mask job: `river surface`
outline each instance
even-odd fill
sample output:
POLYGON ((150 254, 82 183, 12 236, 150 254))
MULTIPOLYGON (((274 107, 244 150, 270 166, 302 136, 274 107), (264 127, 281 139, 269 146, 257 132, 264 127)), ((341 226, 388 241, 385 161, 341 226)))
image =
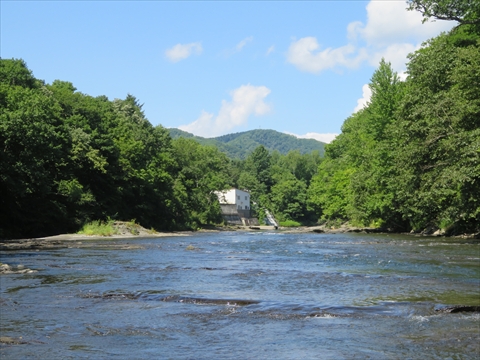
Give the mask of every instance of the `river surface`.
POLYGON ((224 232, 152 239, 82 241, 84 248, 2 252, 0 262, 38 270, 32 274, 0 275, 1 335, 21 339, 25 344, 0 344, 0 357, 8 359, 367 359, 480 359, 480 312, 446 313, 438 310, 448 305, 480 305, 480 244, 478 240, 413 237, 397 235, 251 233, 224 232), (138 249, 112 249, 97 247, 98 243, 139 245, 138 249))

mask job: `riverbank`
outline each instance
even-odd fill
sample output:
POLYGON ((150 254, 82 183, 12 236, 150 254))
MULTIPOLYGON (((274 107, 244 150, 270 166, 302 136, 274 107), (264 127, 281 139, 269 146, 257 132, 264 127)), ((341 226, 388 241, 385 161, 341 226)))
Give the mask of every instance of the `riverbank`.
MULTIPOLYGON (((166 237, 181 237, 190 236, 195 233, 192 231, 168 232, 153 232, 137 225, 133 233, 121 225, 116 227, 117 233, 112 235, 106 236, 75 234, 61 234, 52 236, 36 238, 20 239, 0 240, 0 251, 28 250, 91 247, 93 241, 100 240, 107 240, 101 244, 95 241, 95 247, 100 247, 116 249, 135 249, 140 247, 132 243, 117 243, 110 240, 129 239, 159 238, 166 237)), ((311 233, 339 234, 348 233, 380 234, 391 233, 397 233, 388 229, 378 228, 364 228, 354 227, 344 224, 339 227, 329 227, 324 225, 318 226, 287 227, 261 226, 231 226, 215 227, 199 230, 198 232, 246 231, 273 231, 286 234, 311 233)), ((423 232, 421 233, 401 233, 407 235, 421 237, 427 236, 446 237, 443 233, 437 232, 435 233, 423 232)), ((464 234, 451 237, 469 239, 480 239, 480 234, 464 234)))
POLYGON ((147 234, 143 233, 135 234, 116 234, 108 236, 104 236, 76 234, 61 234, 53 236, 37 238, 0 240, 0 251, 28 250, 47 249, 91 247, 91 242, 98 240, 105 240, 105 242, 100 245, 96 242, 95 247, 99 247, 121 249, 134 249, 139 247, 133 244, 119 244, 110 240, 148 238, 156 238, 180 236, 190 236, 189 232, 160 232, 147 234))

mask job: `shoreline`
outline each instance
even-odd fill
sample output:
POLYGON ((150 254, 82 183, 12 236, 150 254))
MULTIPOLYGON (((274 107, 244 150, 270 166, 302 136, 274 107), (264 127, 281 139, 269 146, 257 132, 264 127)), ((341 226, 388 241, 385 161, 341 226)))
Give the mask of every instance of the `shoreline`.
MULTIPOLYGON (((0 240, 0 251, 31 250, 50 249, 92 247, 91 241, 105 240, 103 241, 122 240, 151 239, 167 237, 186 237, 191 236, 197 232, 193 231, 163 232, 151 233, 141 230, 139 234, 123 233, 106 236, 77 234, 61 234, 50 236, 34 238, 14 239, 0 240)), ((418 237, 433 237, 469 239, 480 239, 480 234, 466 234, 451 236, 447 236, 443 234, 412 233, 396 232, 380 228, 361 228, 346 226, 342 226, 338 228, 328 228, 323 225, 319 226, 310 226, 290 228, 284 227, 275 228, 274 226, 235 226, 217 227, 210 229, 203 229, 196 231, 199 233, 206 233, 210 232, 215 233, 229 231, 249 232, 254 231, 273 231, 286 234, 304 234, 308 233, 327 234, 356 233, 359 234, 391 234, 404 235, 418 237)), ((95 247, 122 249, 135 249, 140 248, 140 246, 128 243, 124 244, 120 244, 109 242, 102 244, 96 244, 95 247)))
MULTIPOLYGON (((116 234, 107 236, 76 234, 60 234, 51 236, 35 238, 14 239, 0 240, 0 251, 30 250, 49 249, 72 248, 91 247, 91 241, 96 241, 101 240, 105 241, 120 240, 153 238, 172 237, 180 237, 191 236, 191 234, 187 232, 161 232, 153 234, 140 234, 136 235, 132 234, 116 234)), ((100 245, 94 245, 97 247, 124 249, 134 249, 141 247, 129 244, 123 244, 107 243, 100 245)))

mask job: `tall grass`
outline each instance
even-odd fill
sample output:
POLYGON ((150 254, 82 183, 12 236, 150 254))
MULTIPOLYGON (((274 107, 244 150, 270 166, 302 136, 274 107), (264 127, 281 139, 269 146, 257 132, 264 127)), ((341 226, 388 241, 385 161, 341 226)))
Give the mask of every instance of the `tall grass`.
POLYGON ((78 234, 88 235, 109 236, 113 235, 117 233, 113 225, 113 220, 108 219, 106 222, 98 220, 90 222, 84 225, 78 234))
POLYGON ((126 228, 131 234, 135 235, 139 235, 140 231, 139 230, 141 226, 138 224, 137 224, 135 219, 133 219, 130 221, 125 223, 126 228))
POLYGON ((301 223, 298 222, 293 220, 284 220, 286 221, 279 222, 279 225, 283 227, 297 227, 301 226, 301 223))

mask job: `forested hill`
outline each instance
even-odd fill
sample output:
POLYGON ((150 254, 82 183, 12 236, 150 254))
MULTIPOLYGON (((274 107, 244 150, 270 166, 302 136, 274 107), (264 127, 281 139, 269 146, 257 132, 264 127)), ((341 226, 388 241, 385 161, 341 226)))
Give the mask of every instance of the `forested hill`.
POLYGON ((313 139, 299 139, 294 136, 271 130, 264 130, 262 129, 224 135, 219 137, 211 138, 207 138, 199 137, 187 132, 174 128, 169 128, 170 136, 174 139, 181 137, 193 139, 203 145, 213 145, 232 159, 245 159, 256 148, 261 145, 271 152, 276 150, 284 155, 293 150, 299 151, 302 154, 310 153, 317 150, 322 157, 324 153, 324 143, 313 139))

